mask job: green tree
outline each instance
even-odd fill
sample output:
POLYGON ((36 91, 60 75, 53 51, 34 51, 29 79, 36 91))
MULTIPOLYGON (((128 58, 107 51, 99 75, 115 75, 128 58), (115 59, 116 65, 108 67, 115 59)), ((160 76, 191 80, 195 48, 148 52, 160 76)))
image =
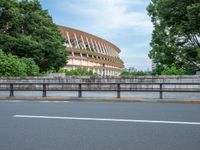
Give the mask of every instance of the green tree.
POLYGON ((199 25, 200 17, 200 1, 198 0, 153 0, 150 4, 147 9, 149 14, 151 17, 152 22, 154 26, 154 30, 152 36, 151 46, 152 48, 148 56, 152 59, 156 66, 156 69, 153 71, 157 74, 161 74, 164 69, 173 65, 177 68, 182 68, 186 74, 191 74, 195 73, 195 71, 199 69, 200 65, 200 23, 199 25))
POLYGON ((0 3, 0 47, 3 51, 7 53, 11 53, 20 57, 32 58, 40 68, 40 72, 47 71, 53 68, 57 70, 66 64, 66 59, 67 55, 65 47, 63 45, 64 41, 57 27, 53 22, 52 18, 49 15, 47 10, 43 10, 38 0, 31 0, 33 1, 25 0, 20 1, 14 0, 1 0, 0 3))

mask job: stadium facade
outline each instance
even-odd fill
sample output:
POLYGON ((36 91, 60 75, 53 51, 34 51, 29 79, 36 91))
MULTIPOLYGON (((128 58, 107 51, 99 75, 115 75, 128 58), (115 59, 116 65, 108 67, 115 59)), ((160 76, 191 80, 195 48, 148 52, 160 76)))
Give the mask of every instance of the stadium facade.
POLYGON ((65 45, 68 52, 68 61, 65 67, 67 69, 73 69, 83 67, 89 71, 93 71, 99 75, 106 76, 118 76, 121 72, 124 67, 124 63, 123 62, 119 57, 120 50, 118 47, 111 43, 103 39, 88 33, 82 31, 67 27, 62 26, 58 26, 61 33, 65 40, 65 45))

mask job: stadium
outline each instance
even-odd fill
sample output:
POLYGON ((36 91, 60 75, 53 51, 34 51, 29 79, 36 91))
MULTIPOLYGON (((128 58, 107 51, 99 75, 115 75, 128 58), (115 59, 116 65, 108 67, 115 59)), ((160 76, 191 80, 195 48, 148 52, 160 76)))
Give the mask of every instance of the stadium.
POLYGON ((65 67, 67 69, 74 69, 78 68, 83 67, 88 71, 92 71, 97 74, 103 76, 116 76, 120 75, 121 72, 124 67, 124 65, 123 61, 119 58, 119 54, 121 50, 118 47, 111 43, 103 39, 88 33, 75 29, 67 27, 62 26, 58 26, 64 39, 65 39, 65 45, 68 52, 68 61, 65 67))

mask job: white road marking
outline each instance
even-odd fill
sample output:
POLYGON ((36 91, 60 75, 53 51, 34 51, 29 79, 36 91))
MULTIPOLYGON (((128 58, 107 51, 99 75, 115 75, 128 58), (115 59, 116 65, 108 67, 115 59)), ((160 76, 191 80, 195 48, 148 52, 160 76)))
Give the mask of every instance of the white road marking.
MULTIPOLYGON (((45 101, 41 100, 43 101, 35 100, 31 100, 28 102, 35 102, 48 103, 67 103, 70 101, 45 101)), ((8 102, 13 103, 11 102, 15 103, 19 103, 18 102, 20 103, 21 102, 27 102, 27 100, 0 100, 0 102, 8 102)))
POLYGON ((25 102, 25 100, 0 100, 0 102, 17 102, 15 103, 21 102, 25 102))
POLYGON ((29 118, 46 119, 53 119, 70 120, 77 120, 94 121, 101 121, 118 122, 126 122, 143 123, 148 123, 165 124, 175 124, 192 125, 200 125, 200 122, 190 122, 174 121, 169 121, 153 120, 138 120, 124 119, 120 119, 104 118, 88 118, 72 117, 67 117, 51 116, 41 116, 25 115, 15 115, 12 117, 21 118, 29 118))
POLYGON ((68 103, 70 101, 40 101, 38 102, 45 103, 68 103))

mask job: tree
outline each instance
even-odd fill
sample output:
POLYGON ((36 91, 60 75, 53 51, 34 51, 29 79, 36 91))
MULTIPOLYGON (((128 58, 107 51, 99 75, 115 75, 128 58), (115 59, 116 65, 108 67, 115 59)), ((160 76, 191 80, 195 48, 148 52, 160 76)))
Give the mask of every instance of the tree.
POLYGON ((0 47, 4 52, 9 53, 22 57, 32 58, 40 68, 41 72, 46 71, 53 68, 57 70, 66 64, 66 59, 67 55, 65 47, 63 45, 64 41, 57 27, 53 22, 52 18, 49 15, 47 10, 43 10, 38 0, 31 0, 33 1, 25 0, 20 1, 14 0, 1 0, 0 5, 0 47))
POLYGON ((164 69, 173 65, 177 68, 182 68, 186 74, 193 74, 199 69, 200 65, 200 23, 199 25, 200 17, 200 4, 199 0, 152 0, 151 4, 149 5, 147 9, 152 21, 154 26, 154 30, 152 36, 151 46, 152 48, 148 56, 152 59, 156 66, 156 69, 153 71, 157 74, 161 74, 164 69))

